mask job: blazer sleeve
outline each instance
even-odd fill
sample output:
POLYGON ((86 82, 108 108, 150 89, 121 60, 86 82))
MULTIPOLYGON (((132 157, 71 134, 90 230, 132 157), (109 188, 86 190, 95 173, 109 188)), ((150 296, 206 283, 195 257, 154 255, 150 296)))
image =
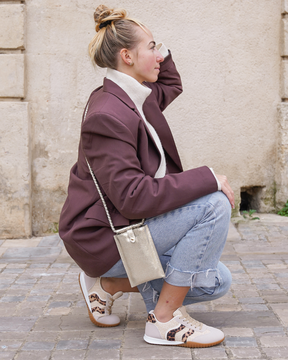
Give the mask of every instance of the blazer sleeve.
POLYGON ((182 84, 180 76, 173 61, 170 51, 169 54, 160 65, 160 71, 157 82, 153 83, 144 83, 153 90, 151 95, 156 97, 160 110, 162 111, 178 96, 182 93, 182 84))
POLYGON ((121 120, 114 117, 111 114, 95 113, 89 116, 84 123, 82 127, 81 141, 83 150, 94 172, 97 179, 105 193, 121 215, 131 220, 156 216, 172 210, 204 195, 217 191, 217 184, 215 179, 209 168, 205 166, 180 173, 174 174, 167 174, 163 178, 157 179, 145 174, 141 168, 140 162, 137 156, 137 134, 128 128, 121 120))

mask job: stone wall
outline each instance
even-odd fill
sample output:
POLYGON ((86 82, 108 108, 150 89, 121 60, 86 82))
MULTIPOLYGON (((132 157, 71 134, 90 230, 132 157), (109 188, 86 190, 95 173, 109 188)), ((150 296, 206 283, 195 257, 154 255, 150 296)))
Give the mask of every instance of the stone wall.
POLYGON ((278 140, 277 155, 276 178, 277 189, 276 194, 276 206, 281 208, 288 198, 288 0, 283 0, 282 5, 282 16, 280 38, 280 45, 282 62, 281 65, 281 102, 278 107, 278 140))
MULTIPOLYGON (((259 211, 273 211, 276 198, 278 206, 287 200, 287 148, 283 147, 284 133, 279 125, 283 126, 285 106, 286 81, 286 36, 286 16, 286 1, 276 0, 246 1, 237 0, 211 1, 186 0, 182 1, 142 1, 123 0, 120 5, 127 9, 131 15, 143 21, 153 32, 156 42, 163 41, 170 49, 182 77, 184 92, 165 112, 173 132, 185 169, 206 164, 213 167, 216 173, 227 175, 236 194, 238 212, 242 191, 257 191, 257 206, 259 211), (284 80, 280 91, 281 73, 284 80)), ((0 121, 5 125, 5 136, 0 137, 1 151, 1 195, 2 211, 0 223, 0 237, 14 237, 44 234, 56 230, 60 211, 65 199, 70 168, 76 160, 82 111, 90 92, 101 84, 106 71, 93 68, 87 53, 87 46, 94 34, 93 10, 97 4, 91 0, 44 0, 0 1, 0 121)), ((119 6, 119 1, 106 1, 109 6, 119 6)))
POLYGON ((29 104, 25 100, 25 9, 26 7, 24 3, 12 1, 0 1, 0 118, 1 124, 0 147, 1 151, 0 176, 0 201, 1 205, 0 222, 0 237, 26 237, 31 236, 32 232, 31 191, 31 145, 29 111, 29 104))

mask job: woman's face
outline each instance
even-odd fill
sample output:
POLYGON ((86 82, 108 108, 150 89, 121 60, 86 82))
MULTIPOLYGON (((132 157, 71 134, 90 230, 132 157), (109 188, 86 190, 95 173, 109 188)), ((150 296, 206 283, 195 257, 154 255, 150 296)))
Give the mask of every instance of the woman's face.
POLYGON ((147 33, 138 26, 134 28, 138 33, 139 41, 138 45, 132 50, 130 50, 131 61, 132 60, 134 64, 130 69, 130 75, 134 77, 138 81, 141 83, 145 81, 149 82, 153 82, 157 81, 160 70, 160 64, 164 59, 160 52, 157 50, 155 42, 151 33, 148 29, 147 33))

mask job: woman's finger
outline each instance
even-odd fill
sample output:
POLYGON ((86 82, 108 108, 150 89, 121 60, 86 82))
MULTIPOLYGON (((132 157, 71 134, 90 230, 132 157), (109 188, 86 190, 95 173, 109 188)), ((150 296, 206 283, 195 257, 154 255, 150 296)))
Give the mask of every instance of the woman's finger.
POLYGON ((230 185, 226 176, 224 175, 216 175, 217 178, 221 185, 221 190, 227 197, 233 209, 235 208, 235 202, 234 193, 230 185))

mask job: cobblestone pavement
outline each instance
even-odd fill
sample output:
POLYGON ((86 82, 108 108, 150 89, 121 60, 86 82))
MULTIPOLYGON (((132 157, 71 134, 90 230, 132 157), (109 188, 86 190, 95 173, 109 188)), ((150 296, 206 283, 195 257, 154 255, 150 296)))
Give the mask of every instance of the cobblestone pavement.
POLYGON ((225 332, 226 338, 222 344, 211 348, 201 349, 191 349, 150 345, 144 342, 143 337, 146 315, 143 302, 138 294, 125 294, 116 302, 112 310, 122 318, 120 326, 108 329, 97 328, 89 320, 85 304, 79 289, 77 278, 79 269, 68 256, 58 235, 39 238, 10 240, 0 240, 0 359, 19 360, 60 360, 124 359, 177 359, 209 360, 220 359, 250 359, 283 360, 288 358, 288 218, 263 214, 260 221, 249 221, 231 225, 227 243, 222 260, 231 270, 233 277, 231 289, 226 296, 216 301, 187 307, 190 314, 198 320, 220 328, 225 332))

